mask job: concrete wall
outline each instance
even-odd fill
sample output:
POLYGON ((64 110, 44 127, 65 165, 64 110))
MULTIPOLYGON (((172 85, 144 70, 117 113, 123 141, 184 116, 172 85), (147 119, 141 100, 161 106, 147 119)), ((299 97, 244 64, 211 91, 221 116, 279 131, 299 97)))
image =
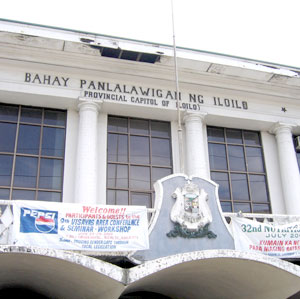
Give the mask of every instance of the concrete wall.
MULTIPOLYGON (((117 83, 123 88, 150 89, 151 98, 157 101, 158 105, 132 102, 126 91, 114 93, 128 97, 126 102, 105 99, 99 113, 97 129, 98 139, 97 149, 98 161, 98 170, 97 203, 104 204, 106 191, 106 126, 108 114, 147 118, 171 121, 173 161, 174 173, 180 172, 179 153, 174 76, 173 69, 169 57, 165 56, 156 65, 113 59, 99 56, 99 52, 79 42, 60 40, 61 35, 57 33, 57 39, 41 38, 33 38, 17 33, 1 33, 2 39, 0 45, 1 56, 0 85, 0 102, 7 103, 66 109, 68 110, 63 198, 63 202, 74 202, 74 191, 79 118, 78 111, 78 98, 84 96, 84 91, 99 92, 92 88, 91 82, 105 82, 115 87, 117 83), (51 79, 50 83, 44 80, 45 76, 51 79), (162 104, 168 101, 167 107, 162 104), (56 79, 60 81, 58 85, 56 79)), ((274 135, 269 132, 274 123, 281 121, 295 124, 294 133, 299 133, 300 122, 299 90, 288 70, 276 70, 253 64, 248 70, 243 64, 233 61, 230 67, 228 60, 223 60, 224 66, 207 60, 193 64, 189 58, 180 57, 179 83, 181 95, 182 115, 187 111, 195 113, 206 113, 203 130, 205 149, 204 153, 207 166, 209 167, 206 138, 206 125, 255 130, 261 131, 272 207, 274 213, 285 213, 285 204, 283 200, 278 158, 274 135), (286 81, 275 80, 279 75, 286 78, 286 81), (284 106, 288 111, 283 111, 284 106)), ((184 143, 184 155, 186 163, 190 150, 184 143)), ((66 38, 71 39, 72 33, 67 33, 66 38)), ((52 37, 55 36, 55 31, 51 31, 52 37)), ((185 131, 183 137, 185 143, 185 131)))

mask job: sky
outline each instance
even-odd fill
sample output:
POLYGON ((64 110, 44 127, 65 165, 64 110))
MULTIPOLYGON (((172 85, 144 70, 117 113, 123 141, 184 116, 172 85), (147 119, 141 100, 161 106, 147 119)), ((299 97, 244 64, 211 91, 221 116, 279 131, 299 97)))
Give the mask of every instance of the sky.
MULTIPOLYGON (((300 68, 300 0, 173 0, 175 32, 176 46, 219 53, 300 68)), ((8 0, 1 4, 0 18, 90 32, 169 45, 173 45, 172 12, 172 0, 47 0, 8 0)))

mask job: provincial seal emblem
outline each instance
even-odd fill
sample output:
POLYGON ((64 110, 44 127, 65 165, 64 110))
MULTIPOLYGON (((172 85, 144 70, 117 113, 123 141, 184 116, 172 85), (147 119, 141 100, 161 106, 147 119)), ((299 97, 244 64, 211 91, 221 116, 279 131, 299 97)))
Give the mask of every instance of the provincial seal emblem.
POLYGON ((203 188, 200 191, 200 188, 189 180, 188 181, 183 188, 177 188, 174 192, 172 196, 176 201, 171 210, 170 216, 171 220, 175 223, 174 229, 167 233, 167 237, 175 237, 180 236, 186 238, 199 238, 207 236, 209 238, 216 238, 217 236, 211 231, 207 228, 212 221, 212 215, 208 203, 208 195, 203 188))

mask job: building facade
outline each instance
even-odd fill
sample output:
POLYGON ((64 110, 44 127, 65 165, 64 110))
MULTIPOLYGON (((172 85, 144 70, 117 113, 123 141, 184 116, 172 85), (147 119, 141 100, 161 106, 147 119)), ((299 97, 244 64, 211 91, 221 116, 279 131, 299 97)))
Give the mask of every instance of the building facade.
POLYGON ((263 254, 236 250, 228 222, 237 213, 269 219, 278 217, 291 224, 300 214, 300 121, 300 80, 299 69, 290 67, 181 48, 177 49, 179 90, 176 86, 173 49, 167 46, 88 33, 1 20, 0 59, 0 198, 2 202, 2 212, 16 200, 29 200, 73 204, 146 206, 148 210, 150 249, 142 252, 110 252, 68 251, 26 246, 16 246, 9 240, 11 224, 7 229, 3 218, 0 263, 3 269, 0 281, 2 294, 14 294, 19 291, 52 298, 287 298, 300 291, 300 271, 297 258, 291 259, 272 257, 263 254), (208 185, 209 198, 216 198, 215 206, 210 206, 213 219, 219 219, 218 225, 211 227, 214 232, 221 227, 215 244, 207 238, 195 239, 181 237, 177 242, 160 235, 162 227, 166 226, 173 203, 172 192, 185 180, 208 185))

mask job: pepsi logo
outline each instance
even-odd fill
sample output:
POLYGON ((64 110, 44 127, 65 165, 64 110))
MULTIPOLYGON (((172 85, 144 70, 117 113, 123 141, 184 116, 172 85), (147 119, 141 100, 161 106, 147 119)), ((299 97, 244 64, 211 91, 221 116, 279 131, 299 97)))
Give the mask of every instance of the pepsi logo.
POLYGON ((58 224, 58 212, 56 211, 42 210, 26 208, 21 208, 20 231, 24 233, 38 233, 57 234, 58 224))
POLYGON ((43 216, 39 216, 41 217, 35 219, 35 226, 38 231, 42 233, 48 233, 52 231, 55 227, 55 223, 54 219, 50 218, 48 219, 43 216))

